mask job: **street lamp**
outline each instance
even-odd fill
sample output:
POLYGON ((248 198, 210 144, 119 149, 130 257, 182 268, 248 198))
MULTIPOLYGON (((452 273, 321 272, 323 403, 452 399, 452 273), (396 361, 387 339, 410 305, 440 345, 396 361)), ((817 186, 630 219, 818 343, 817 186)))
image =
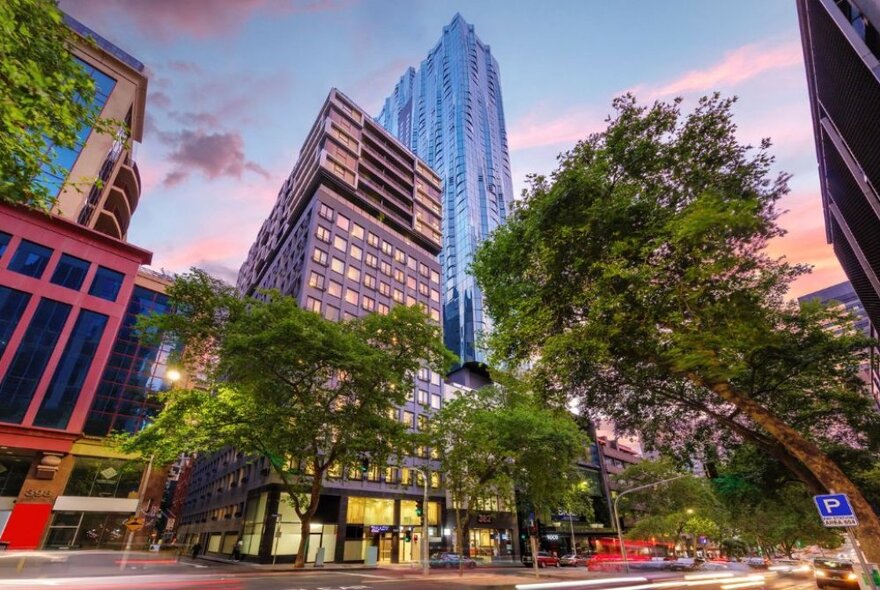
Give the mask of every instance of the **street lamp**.
POLYGON ((689 474, 682 474, 677 476, 658 481, 653 483, 639 486, 625 490, 616 495, 613 505, 613 511, 614 523, 617 531, 620 549, 623 560, 626 573, 630 573, 629 566, 623 542, 623 538, 618 513, 618 503, 621 497, 629 493, 651 488, 689 476, 689 474))
POLYGON ((172 383, 174 383, 180 380, 182 375, 181 375, 180 371, 174 368, 170 368, 166 371, 165 378, 172 383))

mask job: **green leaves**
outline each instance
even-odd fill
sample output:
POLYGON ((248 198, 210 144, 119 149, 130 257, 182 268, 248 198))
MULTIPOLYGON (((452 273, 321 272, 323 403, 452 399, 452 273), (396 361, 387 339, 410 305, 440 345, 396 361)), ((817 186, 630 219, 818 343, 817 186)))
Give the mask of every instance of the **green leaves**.
POLYGON ((95 92, 94 81, 74 60, 68 50, 75 36, 63 23, 60 13, 52 0, 8 0, 0 3, 0 201, 25 205, 47 211, 54 205, 55 195, 33 181, 43 170, 64 178, 68 172, 53 163, 56 148, 73 148, 81 128, 90 127, 99 132, 115 131, 117 124, 101 120, 92 105, 95 92))

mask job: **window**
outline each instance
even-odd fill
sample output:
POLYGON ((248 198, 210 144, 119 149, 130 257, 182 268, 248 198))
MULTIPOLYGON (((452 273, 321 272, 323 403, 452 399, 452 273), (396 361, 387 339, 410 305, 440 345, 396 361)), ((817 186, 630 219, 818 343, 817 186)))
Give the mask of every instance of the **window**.
POLYGON ((313 271, 309 275, 309 286, 323 291, 325 277, 322 275, 313 271))
POLYGON ((82 310, 66 343, 62 357, 56 369, 34 421, 34 425, 61 429, 66 428, 80 394, 81 389, 91 366, 108 320, 108 316, 87 310, 82 310))
POLYGON ((321 312, 321 301, 312 297, 307 297, 307 303, 306 308, 310 311, 317 313, 321 312))
POLYGON ((415 271, 417 270, 417 263, 416 259, 412 256, 410 256, 407 261, 407 266, 410 270, 415 271))
POLYGON ((356 282, 360 282, 360 270, 355 267, 349 266, 347 274, 348 278, 356 282))
POLYGON ((441 488, 441 480, 440 473, 435 471, 430 473, 430 488, 441 488))
POLYGON ((424 390, 420 389, 418 391, 418 403, 423 405, 428 403, 428 392, 424 390))
POLYGON ((430 373, 431 371, 427 367, 423 367, 418 370, 418 371, 417 375, 420 380, 424 381, 428 381, 430 377, 430 373))
POLYGON ((73 469, 64 490, 64 496, 127 498, 133 493, 137 495, 144 463, 137 461, 126 461, 118 459, 91 458, 75 456, 73 469))
POLYGON ((431 408, 436 409, 440 409, 441 405, 441 396, 437 394, 432 394, 431 397, 431 408))
POLYGON ((377 309, 378 313, 382 315, 387 315, 389 312, 389 308, 386 304, 382 303, 379 303, 377 309))
POLYGON ((428 430, 428 418, 424 415, 418 415, 418 431, 424 432, 428 430))
POLYGON ((331 238, 331 234, 328 229, 320 225, 318 225, 316 229, 316 238, 322 242, 329 243, 331 238))
POLYGON ((316 247, 313 253, 313 258, 312 256, 313 261, 322 265, 326 266, 328 258, 327 252, 321 249, 316 247))
POLYGON ((388 242, 383 240, 382 243, 382 252, 390 256, 392 255, 393 251, 393 246, 388 242))
POLYGON ((377 268, 378 264, 378 259, 374 254, 367 253, 365 260, 366 265, 373 268, 377 268))
POLYGON ((89 294, 112 302, 115 301, 121 288, 124 277, 123 274, 105 267, 99 266, 91 285, 89 294))
POLYGON ((403 284, 405 281, 405 276, 403 271, 399 269, 394 269, 393 274, 395 280, 399 283, 403 284))
POLYGON ((407 262, 407 256, 405 252, 399 249, 398 248, 395 252, 394 257, 395 261, 400 262, 398 263, 406 264, 407 262))
POLYGON ((379 293, 387 297, 390 296, 391 292, 390 286, 388 283, 382 282, 380 280, 379 289, 379 293))
POLYGON ((356 223, 352 223, 351 230, 351 236, 359 240, 363 240, 364 234, 364 228, 356 223))
POLYGON ((440 295, 438 291, 434 289, 430 289, 430 297, 431 301, 438 303, 439 303, 440 299, 440 295))
POLYGON ((416 305, 416 299, 413 297, 407 294, 406 299, 406 304, 407 306, 411 306, 416 305))
POLYGON ((439 283, 440 281, 440 277, 438 272, 433 270, 432 269, 430 273, 431 279, 431 281, 435 283, 439 283))
POLYGON ((22 240, 13 257, 9 265, 9 270, 28 276, 36 278, 40 278, 45 270, 53 251, 49 248, 26 240, 22 240))
POLYGON ((431 308, 430 312, 430 316, 433 321, 438 322, 440 321, 440 313, 439 309, 431 308))
POLYGON ((406 284, 408 288, 414 291, 417 289, 417 283, 416 278, 411 276, 407 276, 406 279, 406 284))
POLYGON ((391 266, 388 262, 382 261, 380 263, 380 271, 387 276, 391 276, 391 266))
POLYGON ((367 288, 374 289, 376 288, 376 281, 375 277, 371 275, 365 274, 364 277, 364 284, 367 288))
POLYGON ((331 264, 331 269, 339 274, 343 274, 345 265, 343 261, 338 258, 333 257, 331 264))
POLYGON ((412 471, 410 468, 403 467, 402 469, 401 467, 400 485, 405 486, 411 486, 413 482, 412 471))
POLYGON ((340 213, 337 217, 337 223, 336 221, 337 226, 342 230, 348 232, 350 228, 350 219, 340 213))
POLYGON ((328 284, 327 292, 331 295, 338 298, 342 296, 342 285, 336 281, 330 280, 328 284))
POLYGON ((419 271, 422 276, 428 277, 429 275, 429 267, 423 263, 420 263, 419 267, 419 271))
POLYGON ((345 239, 340 236, 334 236, 334 247, 340 251, 345 252, 347 248, 347 243, 345 239))
POLYGON ((402 423, 409 428, 414 428, 414 416, 413 412, 408 411, 404 411, 403 414, 402 423))
POLYGON ((16 423, 20 423, 25 413, 48 363, 71 309, 70 305, 44 298, 40 302, 6 373, 0 387, 0 421, 16 423))
POLYGON ((359 261, 362 260, 363 254, 363 250, 359 247, 351 243, 350 250, 350 256, 354 259, 359 261))
POLYGON ((394 289, 393 294, 393 300, 399 303, 403 303, 404 297, 404 295, 402 291, 398 289, 394 289))
POLYGON ((30 294, 9 288, 0 286, 0 358, 1 358, 8 343, 21 318, 26 307, 30 299, 30 294))
POLYGON ((358 302, 358 293, 350 288, 346 289, 345 296, 345 301, 356 306, 358 302))
POLYGON ((11 240, 11 235, 4 232, 0 232, 0 257, 1 259, 6 250, 11 240))
POLYGON ((62 254, 50 281, 51 283, 66 287, 77 291, 81 288, 90 265, 89 262, 66 254, 62 254))
POLYGON ((334 210, 325 204, 321 202, 319 209, 319 215, 328 220, 332 222, 334 214, 334 210))
POLYGON ((378 247, 379 245, 379 237, 371 232, 369 232, 368 235, 367 242, 370 246, 374 247, 378 247))
POLYGON ((420 295, 427 297, 430 295, 430 289, 429 289, 427 284, 425 283, 419 283, 418 288, 420 295))
POLYGON ((325 318, 331 321, 338 321, 339 317, 339 308, 331 305, 327 304, 324 311, 325 318))
POLYGON ((375 300, 367 296, 362 296, 362 308, 368 311, 373 311, 375 304, 375 300))

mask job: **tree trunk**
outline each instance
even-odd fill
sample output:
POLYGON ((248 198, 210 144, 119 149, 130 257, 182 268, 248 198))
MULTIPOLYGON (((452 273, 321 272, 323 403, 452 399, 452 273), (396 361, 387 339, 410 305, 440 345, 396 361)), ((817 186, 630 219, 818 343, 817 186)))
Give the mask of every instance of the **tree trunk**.
MULTIPOLYGON (((456 553, 463 559, 464 546, 463 539, 463 530, 461 514, 461 507, 455 509, 456 519, 456 553)), ((463 564, 462 559, 459 559, 459 575, 463 577, 463 564)))
POLYGON ((751 419, 784 447, 786 451, 803 464, 829 492, 847 494, 859 520, 860 525, 854 529, 863 551, 869 562, 880 563, 880 520, 858 488, 829 457, 822 452, 819 447, 807 439, 798 431, 781 420, 766 408, 750 397, 733 389, 728 382, 707 383, 698 376, 690 375, 691 380, 700 385, 707 386, 723 399, 739 408, 751 419))
MULTIPOLYGON (((316 512, 320 498, 320 493, 322 488, 323 472, 316 474, 313 478, 310 492, 309 505, 307 509, 303 514, 299 515, 301 520, 301 538, 294 566, 296 568, 305 568, 306 555, 310 533, 311 520, 316 512)), ((292 489, 287 491, 292 494, 292 489)))

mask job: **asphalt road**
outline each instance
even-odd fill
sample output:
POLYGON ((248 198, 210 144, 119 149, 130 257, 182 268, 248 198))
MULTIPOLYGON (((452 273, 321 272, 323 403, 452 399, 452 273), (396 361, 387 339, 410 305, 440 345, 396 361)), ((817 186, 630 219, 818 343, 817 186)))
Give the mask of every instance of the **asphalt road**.
POLYGON ((500 568, 482 569, 459 576, 455 571, 435 570, 426 578, 413 569, 386 569, 339 571, 267 571, 247 566, 177 559, 159 554, 136 553, 125 559, 119 552, 44 552, 22 553, 0 553, 0 590, 60 588, 78 590, 156 589, 161 590, 193 589, 214 590, 464 590, 491 588, 499 590, 552 590, 556 588, 592 590, 813 590, 816 586, 811 578, 794 578, 767 572, 744 571, 684 574, 675 579, 608 574, 603 577, 580 568, 544 570, 540 579, 534 579, 526 568, 500 568), (706 579, 706 576, 728 576, 724 578, 706 579))

